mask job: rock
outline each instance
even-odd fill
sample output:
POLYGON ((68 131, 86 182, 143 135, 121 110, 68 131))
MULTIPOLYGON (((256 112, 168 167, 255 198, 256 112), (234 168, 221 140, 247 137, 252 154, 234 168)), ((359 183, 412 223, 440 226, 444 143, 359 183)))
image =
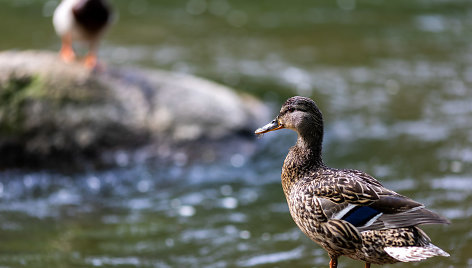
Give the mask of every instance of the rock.
POLYGON ((268 119, 268 112, 265 106, 250 96, 238 94, 226 87, 210 81, 188 75, 156 70, 108 67, 103 72, 91 72, 79 64, 67 64, 62 62, 55 53, 39 51, 8 51, 0 53, 0 153, 3 164, 13 165, 32 162, 48 162, 62 160, 81 162, 85 159, 98 160, 113 159, 114 152, 142 152, 142 148, 146 148, 146 158, 160 155, 166 157, 173 155, 172 150, 188 152, 198 150, 198 144, 223 144, 245 136, 252 136, 253 130, 268 119))

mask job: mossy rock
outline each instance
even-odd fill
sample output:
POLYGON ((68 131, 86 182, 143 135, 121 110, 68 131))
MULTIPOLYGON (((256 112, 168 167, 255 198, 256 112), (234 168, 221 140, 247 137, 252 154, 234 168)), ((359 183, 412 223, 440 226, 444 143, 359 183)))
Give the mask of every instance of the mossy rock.
POLYGON ((195 148, 195 144, 209 144, 244 136, 251 136, 253 129, 266 120, 268 115, 266 107, 250 96, 241 96, 224 86, 196 77, 162 71, 131 68, 118 68, 109 67, 103 72, 91 72, 79 64, 67 64, 61 61, 55 53, 36 51, 7 51, 0 53, 0 151, 10 165, 15 165, 19 161, 26 164, 33 159, 40 159, 44 162, 50 162, 54 159, 103 159, 102 155, 108 155, 116 151, 136 151, 143 147, 150 148, 147 153, 158 155, 159 148, 195 148))

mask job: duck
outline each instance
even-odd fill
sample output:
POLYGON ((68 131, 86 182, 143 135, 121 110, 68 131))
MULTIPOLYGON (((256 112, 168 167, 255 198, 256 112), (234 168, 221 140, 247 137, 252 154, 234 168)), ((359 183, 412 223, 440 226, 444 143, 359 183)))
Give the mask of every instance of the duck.
POLYGON ((326 166, 322 160, 323 122, 322 113, 314 101, 307 97, 295 96, 288 99, 282 106, 278 115, 274 120, 254 132, 258 135, 282 129, 294 130, 298 135, 295 145, 290 148, 283 164, 281 178, 282 186, 292 218, 304 234, 327 251, 330 258, 329 267, 334 268, 338 267, 338 257, 345 256, 365 263, 365 268, 370 268, 372 263, 380 265, 401 262, 420 261, 433 256, 450 256, 448 253, 433 244, 427 234, 417 225, 430 224, 450 224, 449 220, 428 209, 422 204, 385 187, 375 178, 361 171, 353 169, 337 169, 326 166))
POLYGON ((66 62, 72 62, 76 59, 76 55, 72 46, 73 42, 77 41, 81 41, 88 44, 88 52, 85 57, 84 64, 87 68, 92 69, 97 66, 97 52, 99 42, 103 34, 108 27, 110 23, 112 15, 112 11, 110 6, 106 0, 62 0, 55 10, 53 16, 53 22, 54 28, 57 34, 61 39, 62 46, 59 54, 62 60, 66 62))

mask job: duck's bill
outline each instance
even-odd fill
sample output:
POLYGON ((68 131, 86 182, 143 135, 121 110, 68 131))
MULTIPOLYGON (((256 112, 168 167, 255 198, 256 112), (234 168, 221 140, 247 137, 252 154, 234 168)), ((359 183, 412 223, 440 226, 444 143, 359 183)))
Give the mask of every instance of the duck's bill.
POLYGON ((255 134, 259 135, 262 134, 272 131, 284 128, 283 125, 279 125, 278 120, 276 119, 262 127, 257 129, 255 132, 255 134))

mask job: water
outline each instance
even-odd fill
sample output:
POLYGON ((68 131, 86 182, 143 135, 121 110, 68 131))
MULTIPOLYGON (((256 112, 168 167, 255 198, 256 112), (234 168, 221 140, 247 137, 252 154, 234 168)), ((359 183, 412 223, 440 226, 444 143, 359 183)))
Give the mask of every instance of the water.
MULTIPOLYGON (((313 97, 324 113, 326 129, 324 152, 326 163, 331 166, 362 169, 380 179, 387 187, 409 196, 452 220, 452 225, 423 227, 437 245, 452 254, 449 258, 435 258, 416 264, 397 264, 384 267, 472 267, 472 188, 471 184, 472 166, 472 57, 472 3, 468 1, 363 1, 348 0, 328 1, 240 1, 208 0, 170 1, 118 1, 113 2, 119 12, 118 18, 101 47, 100 58, 110 64, 143 66, 196 74, 256 95, 274 107, 274 114, 287 97, 297 94, 313 97)), ((106 170, 62 173, 44 170, 34 171, 11 169, 0 173, 0 267, 326 267, 329 260, 325 252, 301 234, 290 218, 279 180, 283 158, 295 139, 294 134, 284 130, 254 140, 258 147, 257 153, 249 158, 239 155, 228 156, 228 160, 211 164, 169 165, 146 163, 106 170)), ((59 42, 51 27, 51 12, 58 1, 22 0, 5 0, 0 3, 0 49, 59 49, 59 42)), ((362 267, 361 263, 342 258, 340 267, 362 267)))

